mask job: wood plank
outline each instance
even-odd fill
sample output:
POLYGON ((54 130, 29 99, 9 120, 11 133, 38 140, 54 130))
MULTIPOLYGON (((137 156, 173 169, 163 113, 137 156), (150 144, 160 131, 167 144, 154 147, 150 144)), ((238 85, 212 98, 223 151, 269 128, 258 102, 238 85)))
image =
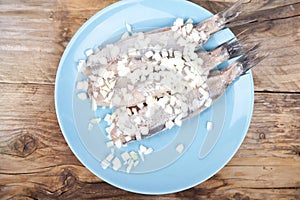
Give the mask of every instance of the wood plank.
POLYGON ((93 1, 57 1, 35 0, 26 2, 19 0, 15 1, 3 0, 0 5, 0 56, 2 67, 0 69, 0 82, 17 83, 31 83, 54 84, 56 72, 60 58, 66 46, 71 38, 82 24, 95 13, 112 3, 117 1, 106 0, 101 3, 95 0, 93 1))
MULTIPOLYGON (((1 63, 0 72, 0 128, 0 199, 141 199, 277 199, 299 199, 300 193, 300 137, 300 84, 300 58, 299 54, 300 50, 300 0, 290 0, 286 1, 276 0, 268 1, 252 0, 247 1, 248 11, 255 10, 252 16, 245 15, 244 19, 254 16, 261 22, 247 25, 251 32, 249 39, 251 43, 263 42, 262 49, 266 52, 270 52, 269 57, 253 70, 255 85, 255 104, 252 122, 244 142, 234 157, 222 170, 209 180, 195 187, 185 191, 173 194, 158 196, 148 196, 135 194, 118 189, 102 181, 87 170, 76 158, 70 150, 61 134, 56 118, 53 98, 55 75, 60 57, 65 47, 80 26, 91 16, 101 9, 118 0, 85 0, 81 1, 63 0, 57 1, 35 0, 30 1, 14 0, 1 0, 0 7, 0 59, 1 63)), ((207 8, 213 12, 217 12, 231 5, 235 0, 192 0, 196 3, 207 8)), ((246 26, 232 27, 234 34, 244 30, 246 26)))
MULTIPOLYGON (((41 199, 60 198, 64 199, 71 198, 98 198, 145 199, 145 196, 137 195, 117 189, 103 182, 82 166, 69 149, 64 140, 58 126, 56 119, 53 100, 53 85, 24 84, 0 84, 0 90, 2 94, 0 98, 0 136, 0 170, 2 198, 8 200, 14 193, 16 198, 36 198, 41 199)), ((163 198, 172 199, 190 198, 195 196, 199 199, 212 198, 253 199, 263 199, 281 198, 296 199, 299 194, 300 182, 296 177, 300 176, 299 144, 300 140, 299 136, 300 130, 300 94, 256 93, 255 106, 252 122, 246 138, 240 149, 228 165, 208 181, 184 192, 163 196, 163 198)))
POLYGON ((54 10, 57 4, 53 1, 31 1, 23 4, 21 1, 1 1, 0 8, 0 25, 1 29, 0 44, 0 51, 2 67, 0 69, 0 82, 37 82, 46 83, 53 82, 58 61, 63 48, 54 41, 58 41, 59 30, 60 23, 52 21, 48 18, 53 8, 54 10))
MULTIPOLYGON (((0 68, 0 82, 17 83, 35 83, 54 84, 57 67, 61 56, 65 47, 80 26, 90 17, 98 11, 116 1, 117 0, 107 0, 100 3, 96 0, 90 1, 72 1, 68 0, 48 2, 35 0, 25 3, 21 1, 14 1, 4 0, 0 6, 0 25, 1 29, 0 40, 0 47, 1 63, 3 67, 0 68)), ((253 0, 250 6, 252 9, 258 7, 253 15, 257 17, 264 22, 250 26, 251 30, 250 42, 256 42, 263 41, 263 51, 270 52, 270 56, 263 62, 253 70, 256 91, 283 91, 292 92, 299 91, 300 87, 300 76, 298 68, 300 64, 300 33, 298 28, 300 24, 300 5, 298 1, 291 0, 289 1, 270 1, 266 2, 253 0)), ((205 7, 214 12, 219 11, 230 5, 229 1, 215 1, 211 2, 207 1, 194 0, 194 2, 205 7)), ((240 32, 244 27, 232 28, 235 33, 240 32)))

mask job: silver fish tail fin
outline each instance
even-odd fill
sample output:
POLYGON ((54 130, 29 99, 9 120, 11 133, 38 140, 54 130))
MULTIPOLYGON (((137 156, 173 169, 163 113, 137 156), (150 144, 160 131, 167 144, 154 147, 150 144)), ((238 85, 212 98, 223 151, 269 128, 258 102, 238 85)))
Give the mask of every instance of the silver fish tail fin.
POLYGON ((228 60, 242 55, 249 50, 252 46, 248 36, 243 36, 243 37, 236 39, 237 38, 233 38, 230 40, 225 42, 220 45, 214 50, 212 51, 217 51, 219 57, 220 51, 217 50, 220 49, 221 49, 222 54, 225 55, 226 55, 226 59, 228 60))
POLYGON ((255 66, 256 65, 264 59, 267 55, 263 53, 261 53, 259 49, 260 45, 261 44, 258 44, 254 46, 240 57, 238 59, 231 63, 225 68, 221 69, 217 69, 211 70, 208 76, 207 83, 207 84, 210 89, 210 97, 214 100, 218 98, 226 89, 228 85, 229 85, 233 82, 239 77, 246 74, 248 70, 255 66), (222 84, 220 84, 220 80, 222 80, 222 84))
POLYGON ((237 60, 236 62, 238 62, 242 68, 242 72, 243 71, 241 75, 245 75, 249 69, 250 69, 255 66, 268 56, 268 54, 266 53, 261 53, 259 49, 260 45, 261 44, 257 44, 249 50, 242 56, 238 59, 237 60))
POLYGON ((200 41, 199 42, 199 47, 207 42, 211 35, 225 28, 242 25, 256 21, 256 19, 252 20, 237 20, 237 18, 240 14, 244 12, 243 2, 246 0, 239 0, 234 4, 230 7, 224 10, 201 22, 195 27, 197 31, 199 31, 202 36, 200 41))
POLYGON ((221 20, 218 22, 220 23, 219 26, 224 27, 232 27, 241 25, 249 23, 256 21, 256 19, 246 20, 236 20, 237 17, 244 12, 244 7, 243 2, 245 2, 245 0, 240 0, 233 4, 232 6, 217 14, 221 20))
POLYGON ((244 37, 239 40, 233 39, 228 41, 222 45, 227 51, 229 56, 228 60, 229 59, 242 55, 245 52, 244 49, 247 48, 247 37, 244 37))
POLYGON ((236 18, 241 12, 241 7, 243 3, 246 0, 238 0, 237 2, 232 5, 232 6, 228 8, 223 11, 222 11, 217 15, 219 15, 225 20, 223 21, 229 22, 236 18))

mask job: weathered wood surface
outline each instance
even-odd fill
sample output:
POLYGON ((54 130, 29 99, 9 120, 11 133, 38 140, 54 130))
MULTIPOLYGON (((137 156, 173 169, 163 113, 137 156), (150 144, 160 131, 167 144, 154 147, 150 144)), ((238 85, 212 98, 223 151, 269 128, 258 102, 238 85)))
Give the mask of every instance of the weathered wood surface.
MULTIPOLYGON (((222 170, 209 180, 195 187, 185 191, 173 194, 160 196, 148 196, 133 194, 114 187, 102 181, 85 169, 72 153, 63 138, 56 119, 53 96, 55 76, 60 57, 66 45, 78 28, 91 16, 101 9, 115 2, 115 0, 72 1, 68 0, 53 1, 39 0, 28 1, 14 0, 0 0, 0 58, 1 62, 0 71, 0 118, 0 199, 7 199, 193 199, 299 199, 300 195, 300 28, 300 0, 248 1, 248 8, 255 12, 246 18, 255 16, 261 22, 248 25, 251 30, 250 39, 254 42, 262 41, 262 48, 270 53, 269 57, 253 70, 255 86, 255 106, 252 122, 246 138, 236 155, 222 170)), ((215 13, 232 4, 233 0, 212 0, 208 1, 192 0, 197 4, 201 5, 215 13)), ((236 34, 246 27, 241 26, 232 29, 236 34)))

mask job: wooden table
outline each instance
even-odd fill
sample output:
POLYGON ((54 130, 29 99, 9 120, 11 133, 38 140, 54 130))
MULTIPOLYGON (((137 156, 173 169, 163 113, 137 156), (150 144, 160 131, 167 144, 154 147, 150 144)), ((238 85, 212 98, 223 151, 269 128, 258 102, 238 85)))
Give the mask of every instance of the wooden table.
MULTIPOLYGON (((160 196, 145 196, 124 191, 114 187, 102 181, 90 172, 81 164, 70 150, 63 137, 56 118, 54 103, 54 85, 57 67, 61 56, 70 39, 81 25, 91 16, 117 0, 61 0, 57 1, 41 0, 24 1, 20 0, 0 0, 0 53, 1 57, 0 78, 0 150, 0 199, 164 199, 300 199, 300 193, 300 7, 300 0, 275 0, 271 1, 249 0, 247 5, 254 13, 247 16, 259 19, 260 23, 253 23, 247 26, 251 31, 249 37, 252 42, 263 42, 262 49, 271 54, 253 70, 255 89, 255 106, 251 126, 243 143, 236 155, 222 170, 207 181, 193 188, 178 193, 160 196)), ((233 0, 212 0, 208 1, 192 0, 196 3, 210 10, 215 13, 232 4, 233 0)), ((236 34, 246 28, 240 26, 232 29, 236 34)))

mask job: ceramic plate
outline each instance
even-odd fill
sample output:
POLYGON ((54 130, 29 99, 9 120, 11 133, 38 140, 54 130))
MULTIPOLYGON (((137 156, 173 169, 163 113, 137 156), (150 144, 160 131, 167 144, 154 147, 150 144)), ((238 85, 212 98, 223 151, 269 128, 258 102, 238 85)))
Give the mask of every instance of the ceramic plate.
MULTIPOLYGON (((126 30, 125 24, 130 24, 134 32, 147 31, 171 25, 177 17, 186 19, 190 18, 197 23, 213 15, 198 5, 182 0, 129 0, 118 2, 100 11, 85 23, 74 36, 68 45, 61 59, 57 73, 55 89, 55 101, 58 120, 63 134, 70 148, 83 165, 101 179, 117 187, 133 192, 147 194, 165 194, 185 190, 203 182, 218 172, 233 156, 243 141, 249 126, 252 114, 254 97, 253 90, 253 80, 250 72, 237 80, 227 89, 225 94, 207 110, 199 115, 184 122, 181 127, 175 127, 147 139, 131 143, 126 147, 119 149, 106 146, 107 138, 104 130, 107 125, 103 120, 100 124, 88 131, 88 125, 91 118, 98 117, 103 118, 112 109, 99 107, 96 112, 92 112, 89 100, 82 101, 77 98, 77 94, 83 91, 76 90, 76 82, 87 78, 77 72, 77 65, 79 60, 86 59, 85 51, 100 46, 117 41, 126 30), (141 144, 154 150, 152 154, 147 155, 143 161, 139 159, 140 163, 127 174, 125 164, 117 172, 110 167, 104 170, 99 163, 113 150, 115 156, 120 157, 123 152, 137 151, 141 144), (206 126, 207 122, 213 122, 213 131, 208 132, 206 126), (175 148, 181 144, 185 147, 180 154, 175 148)), ((230 30, 224 30, 215 34, 206 45, 207 49, 213 48, 234 37, 230 30)))

